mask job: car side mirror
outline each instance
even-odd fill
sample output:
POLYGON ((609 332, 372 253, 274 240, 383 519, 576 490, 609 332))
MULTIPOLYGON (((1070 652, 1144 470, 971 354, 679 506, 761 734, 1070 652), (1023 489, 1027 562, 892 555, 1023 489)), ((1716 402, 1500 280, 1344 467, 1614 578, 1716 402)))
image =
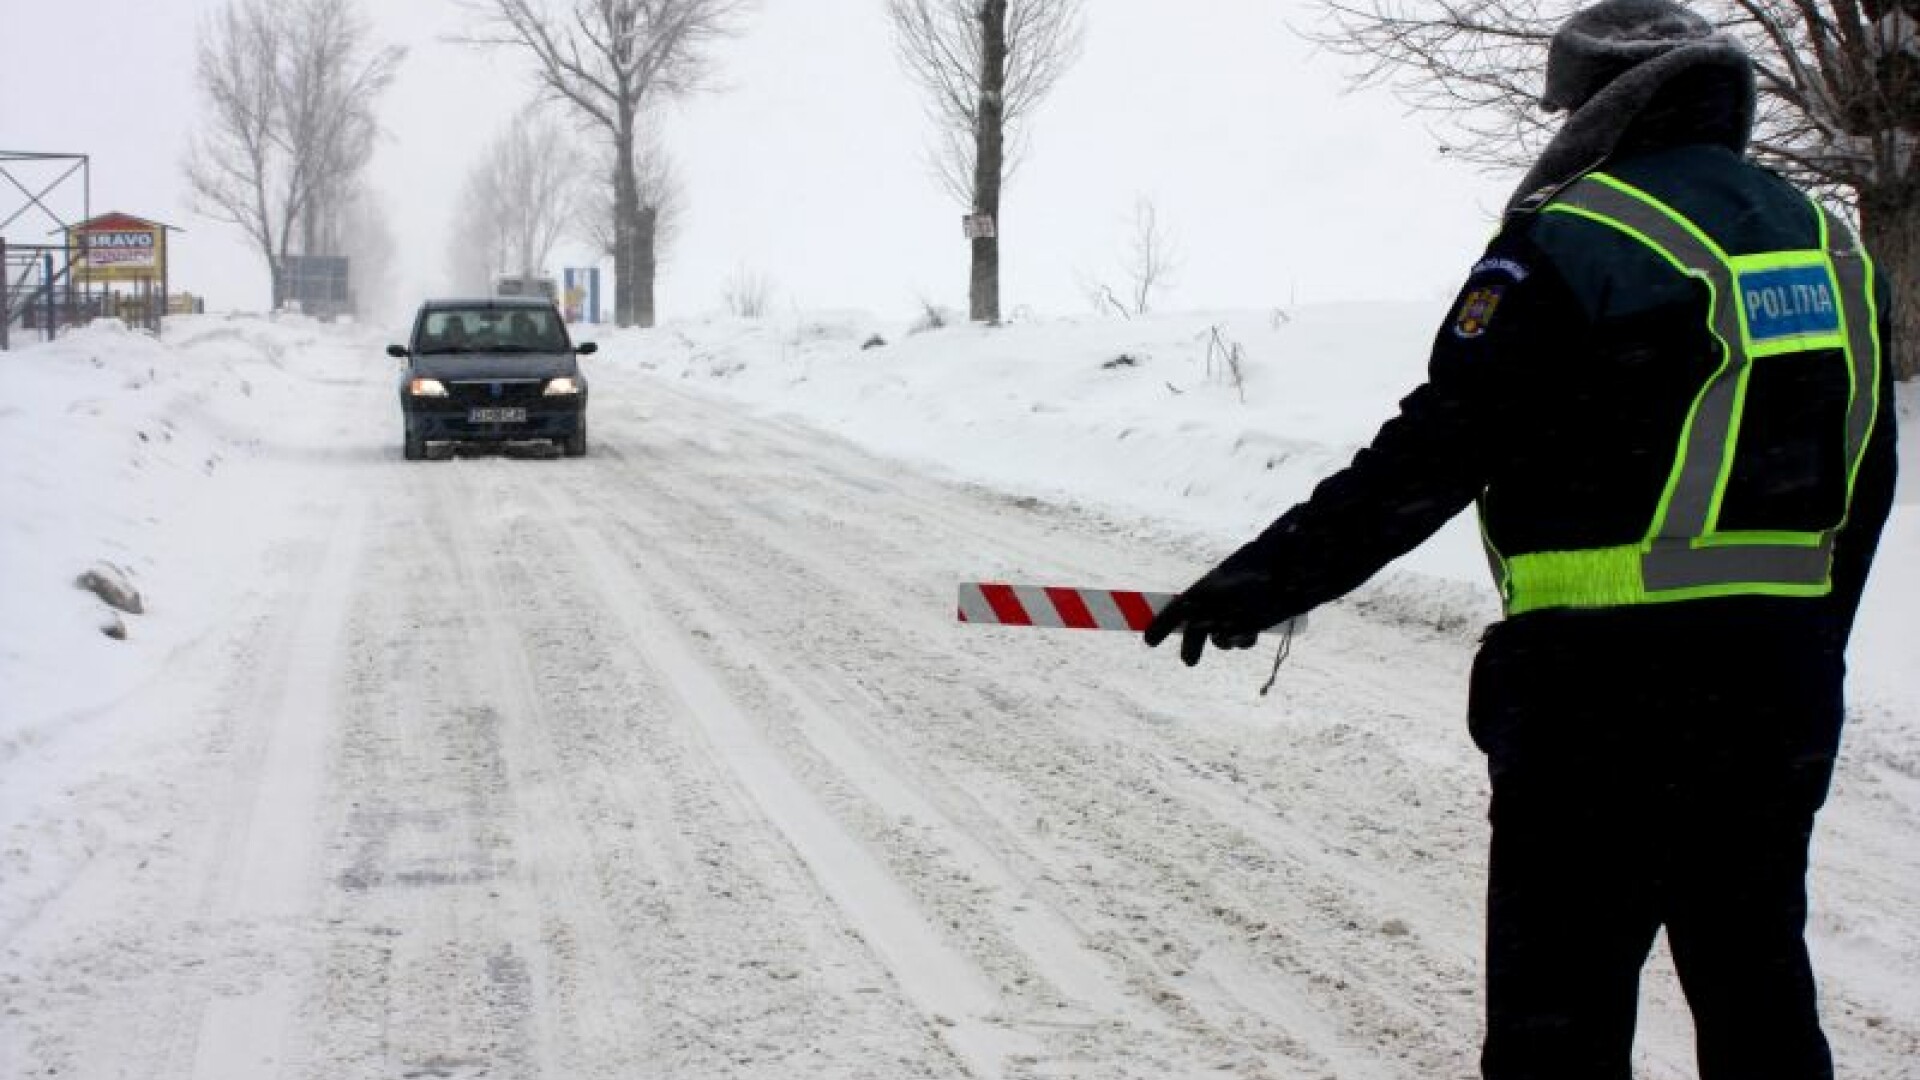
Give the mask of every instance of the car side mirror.
POLYGON ((579 355, 587 355, 597 353, 597 342, 589 341, 577 344, 574 349, 575 353, 579 355))
POLYGON ((389 344, 386 349, 387 355, 394 358, 405 359, 410 356, 410 352, 406 347, 396 344, 389 344))

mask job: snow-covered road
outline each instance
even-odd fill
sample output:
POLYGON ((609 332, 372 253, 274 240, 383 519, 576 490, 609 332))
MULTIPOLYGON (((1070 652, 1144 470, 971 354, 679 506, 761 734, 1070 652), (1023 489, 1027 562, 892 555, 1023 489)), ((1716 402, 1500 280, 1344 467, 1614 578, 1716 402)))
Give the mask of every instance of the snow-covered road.
MULTIPOLYGON (((1151 525, 933 479, 797 423, 761 418, 633 369, 596 371, 593 454, 581 460, 494 454, 403 464, 385 367, 302 384, 319 439, 265 454, 279 480, 268 503, 226 508, 271 519, 230 618, 181 645, 159 677, 99 709, 7 744, 0 784, 35 770, 45 798, 5 803, 4 841, 36 885, 6 892, 0 931, 0 1076, 185 1080, 416 1078, 1244 1077, 1409 1080, 1474 1075, 1485 776, 1459 720, 1475 626, 1435 613, 1415 584, 1387 585, 1317 614, 1268 699, 1255 696, 1272 654, 1215 657, 1194 673, 1129 637, 961 627, 952 620, 954 582, 977 578, 1165 588, 1184 583, 1210 554, 1151 525)), ((1914 921, 1916 762, 1868 716, 1853 741, 1815 856, 1827 1018, 1845 1076, 1898 1078, 1920 1057, 1914 921)), ((1685 1004, 1659 961, 1644 996, 1643 1076, 1691 1075, 1685 1004)))

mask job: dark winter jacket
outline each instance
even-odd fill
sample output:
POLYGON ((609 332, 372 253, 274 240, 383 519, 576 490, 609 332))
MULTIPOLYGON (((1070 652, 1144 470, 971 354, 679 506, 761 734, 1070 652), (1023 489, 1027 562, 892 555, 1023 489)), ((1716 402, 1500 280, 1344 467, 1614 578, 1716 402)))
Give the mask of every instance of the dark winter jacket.
MULTIPOLYGON (((1355 460, 1228 561, 1267 568, 1280 595, 1268 598, 1276 615, 1299 613, 1346 593, 1479 499, 1486 531, 1504 555, 1630 545, 1644 536, 1674 460, 1677 440, 1693 399, 1721 359, 1707 321, 1707 290, 1613 229, 1572 215, 1539 213, 1545 195, 1514 210, 1462 288, 1455 310, 1435 339, 1427 383, 1414 391, 1355 460)), ((1737 597, 1604 609, 1537 611, 1510 619, 1488 634, 1488 649, 1534 651, 1557 638, 1605 670, 1609 642, 1719 653, 1732 666, 1744 648, 1808 657, 1835 673, 1892 497, 1896 473, 1889 293, 1882 275, 1878 297, 1882 351, 1882 404, 1857 479, 1850 515, 1836 543, 1832 595, 1816 599, 1737 597)), ((1617 148, 1604 170, 1673 206, 1733 254, 1818 247, 1818 216, 1804 195, 1776 176, 1743 161, 1714 127, 1716 113, 1689 105, 1700 97, 1682 93, 1673 108, 1655 108, 1617 148)), ((1802 500, 1795 513, 1812 521, 1838 504, 1831 463, 1787 462, 1733 477, 1726 506, 1802 500)), ((1799 365, 1839 373, 1840 383, 1753 380, 1746 406, 1746 426, 1795 423, 1796 409, 1823 395, 1846 392, 1844 364, 1799 365)))

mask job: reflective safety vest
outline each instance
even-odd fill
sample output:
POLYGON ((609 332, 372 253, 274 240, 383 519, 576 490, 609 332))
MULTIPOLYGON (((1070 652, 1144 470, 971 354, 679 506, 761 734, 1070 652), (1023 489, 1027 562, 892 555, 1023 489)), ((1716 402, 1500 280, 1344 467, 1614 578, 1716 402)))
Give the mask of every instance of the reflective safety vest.
POLYGON ((1708 292, 1707 325, 1718 345, 1720 364, 1697 392, 1678 437, 1676 456, 1647 529, 1640 542, 1607 548, 1501 555, 1482 529, 1509 616, 1547 608, 1601 608, 1737 595, 1813 597, 1829 594, 1834 535, 1841 528, 1879 405, 1881 344, 1872 263, 1841 219, 1816 203, 1820 248, 1731 256, 1702 230, 1657 197, 1597 171, 1568 186, 1540 211, 1585 218, 1626 235, 1681 273, 1701 282, 1708 292), (1823 437, 1844 440, 1844 496, 1837 519, 1820 529, 1720 528, 1721 508, 1742 442, 1743 409, 1756 364, 1819 362, 1810 353, 1845 359, 1848 391, 1843 428, 1823 437))

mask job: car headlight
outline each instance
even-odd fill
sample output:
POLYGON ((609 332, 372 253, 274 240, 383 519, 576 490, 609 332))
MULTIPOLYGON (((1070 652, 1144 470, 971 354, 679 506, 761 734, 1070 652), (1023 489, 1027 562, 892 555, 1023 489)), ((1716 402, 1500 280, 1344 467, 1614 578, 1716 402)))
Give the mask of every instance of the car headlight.
POLYGON ((549 380, 543 392, 545 396, 563 396, 576 395, 582 393, 584 388, 577 378, 569 376, 561 376, 549 380))
POLYGON ((408 392, 411 397, 448 397, 448 392, 444 384, 438 379, 422 377, 415 377, 408 382, 408 392))

